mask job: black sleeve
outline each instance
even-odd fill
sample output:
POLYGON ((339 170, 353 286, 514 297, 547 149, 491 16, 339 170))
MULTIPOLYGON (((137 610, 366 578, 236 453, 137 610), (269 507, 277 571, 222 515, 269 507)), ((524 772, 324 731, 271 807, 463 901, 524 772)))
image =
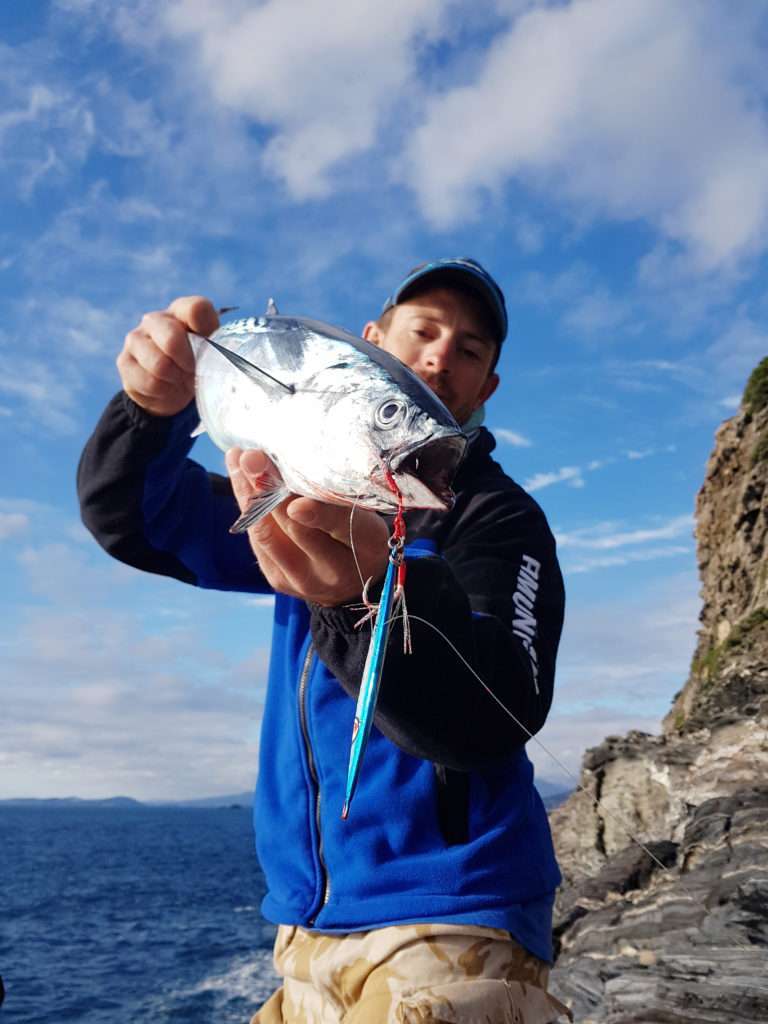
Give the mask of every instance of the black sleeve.
MULTIPOLYGON (((375 719, 378 728, 406 752, 454 769, 469 770, 500 764, 543 726, 552 700, 555 660, 564 616, 564 590, 552 535, 539 506, 515 484, 510 489, 475 495, 454 524, 439 556, 408 561, 406 591, 412 629, 413 654, 404 654, 401 628, 392 628, 375 719), (472 667, 483 683, 462 662, 459 653, 472 667)), ((312 607, 312 634, 320 656, 351 696, 357 697, 371 631, 354 629, 359 615, 345 608, 312 607)))
POLYGON ((246 535, 230 535, 228 528, 240 514, 228 478, 210 472, 186 456, 193 444, 190 434, 199 421, 194 403, 175 416, 161 417, 148 414, 121 391, 109 403, 84 449, 78 469, 77 485, 83 522, 101 546, 112 556, 137 568, 208 588, 254 592, 270 590, 259 570, 246 535))

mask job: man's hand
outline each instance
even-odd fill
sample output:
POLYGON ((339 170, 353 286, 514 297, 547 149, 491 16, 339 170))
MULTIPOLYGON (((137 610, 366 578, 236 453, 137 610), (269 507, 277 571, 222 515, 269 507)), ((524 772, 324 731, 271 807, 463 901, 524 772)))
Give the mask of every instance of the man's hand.
POLYGON ((207 335, 213 332, 219 325, 218 314, 210 301, 200 296, 189 296, 175 299, 166 310, 145 314, 139 325, 126 336, 123 348, 116 361, 124 390, 134 402, 149 412, 161 416, 170 416, 182 410, 194 398, 195 361, 186 331, 207 335))
MULTIPOLYGON (((379 580, 387 568, 389 530, 383 519, 373 512, 355 508, 352 530, 359 571, 352 551, 350 537, 350 508, 329 504, 305 497, 290 497, 270 514, 248 530, 251 545, 263 573, 274 590, 318 604, 331 607, 359 599, 363 585, 360 578, 379 580)), ((247 509, 252 497, 262 492, 264 475, 271 463, 263 452, 232 449, 227 452, 226 461, 235 495, 242 512, 247 509)))

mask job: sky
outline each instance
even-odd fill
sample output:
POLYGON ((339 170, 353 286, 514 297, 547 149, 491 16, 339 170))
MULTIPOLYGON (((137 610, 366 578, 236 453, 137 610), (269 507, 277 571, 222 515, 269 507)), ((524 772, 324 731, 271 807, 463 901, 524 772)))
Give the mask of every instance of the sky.
MULTIPOLYGON (((198 294, 259 314, 273 295, 282 312, 316 317, 358 332, 413 264, 439 256, 470 255, 487 265, 506 293, 511 327, 499 366, 503 384, 486 409, 502 467, 538 499, 555 533, 568 593, 553 711, 531 754, 539 775, 558 782, 577 771, 585 748, 632 728, 654 732, 688 673, 700 606, 694 532, 695 500, 719 423, 736 411, 748 374, 768 350, 768 4, 704 0, 488 0, 483 5, 462 0, 337 0, 332 7, 309 0, 49 0, 0 3, 0 461, 0 687, 0 797, 129 795, 141 799, 180 799, 245 791, 253 786, 270 635, 272 599, 204 592, 112 562, 81 525, 74 487, 77 458, 104 405, 119 386, 115 361, 124 337, 145 311, 164 308, 177 295, 198 294)), ((207 467, 222 469, 223 456, 203 438, 193 452, 207 467)))

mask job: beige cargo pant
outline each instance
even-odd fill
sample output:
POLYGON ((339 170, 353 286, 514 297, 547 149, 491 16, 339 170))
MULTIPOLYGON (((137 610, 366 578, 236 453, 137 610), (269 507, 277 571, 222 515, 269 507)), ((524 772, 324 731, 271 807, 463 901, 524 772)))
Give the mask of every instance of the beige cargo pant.
POLYGON ((545 991, 550 967, 512 940, 507 932, 483 927, 438 924, 396 926, 340 936, 311 933, 296 927, 280 926, 274 950, 275 968, 285 981, 253 1018, 250 1024, 547 1024, 572 1018, 568 1009, 545 991))

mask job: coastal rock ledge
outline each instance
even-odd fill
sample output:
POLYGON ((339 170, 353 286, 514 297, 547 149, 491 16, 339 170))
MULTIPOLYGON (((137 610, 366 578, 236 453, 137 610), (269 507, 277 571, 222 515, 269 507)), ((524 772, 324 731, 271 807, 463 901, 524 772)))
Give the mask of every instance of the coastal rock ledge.
POLYGON ((719 428, 696 506, 696 537, 703 603, 697 645, 688 679, 663 722, 661 736, 632 731, 623 737, 610 737, 584 756, 579 788, 550 818, 564 879, 555 914, 556 963, 551 979, 552 993, 571 1006, 578 1024, 764 1024, 768 1019, 768 357, 752 373, 738 413, 719 428), (628 831, 648 849, 628 839, 628 831))

